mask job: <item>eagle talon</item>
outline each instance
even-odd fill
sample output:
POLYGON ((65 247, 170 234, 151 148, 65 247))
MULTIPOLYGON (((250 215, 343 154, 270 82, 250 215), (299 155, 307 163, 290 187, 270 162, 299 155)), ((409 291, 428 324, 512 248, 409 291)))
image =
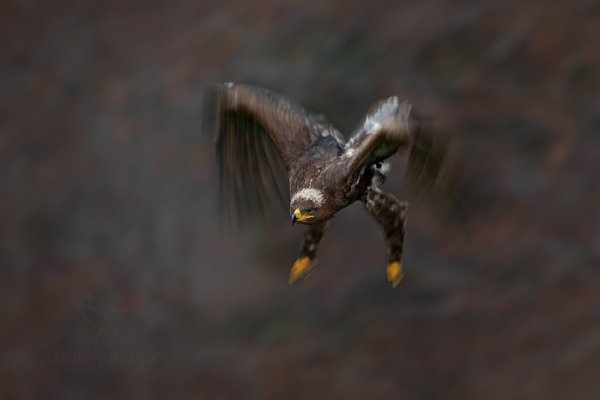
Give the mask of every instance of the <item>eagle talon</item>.
POLYGON ((307 277, 312 270, 313 264, 313 260, 308 257, 303 257, 297 260, 294 264, 290 272, 289 282, 290 284, 294 283, 303 278, 307 277))
POLYGON ((387 270, 387 277, 393 288, 397 287, 402 280, 404 275, 403 272, 402 268, 402 264, 399 262, 393 262, 388 265, 387 270))

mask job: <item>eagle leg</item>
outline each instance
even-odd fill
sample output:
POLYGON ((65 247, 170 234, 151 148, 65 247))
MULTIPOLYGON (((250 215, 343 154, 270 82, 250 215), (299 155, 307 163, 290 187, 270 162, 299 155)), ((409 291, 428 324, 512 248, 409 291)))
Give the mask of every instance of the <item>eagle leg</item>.
POLYGON ((388 247, 388 260, 387 275, 392 287, 396 287, 401 281, 403 277, 402 265, 401 260, 402 256, 405 231, 406 210, 408 203, 399 201, 395 196, 381 192, 378 188, 369 186, 362 197, 362 200, 368 213, 375 219, 382 229, 386 243, 388 247))
POLYGON ((293 283, 305 277, 313 270, 314 264, 314 258, 319 244, 325 232, 328 222, 322 222, 310 225, 305 234, 299 258, 294 264, 290 272, 289 282, 293 283))

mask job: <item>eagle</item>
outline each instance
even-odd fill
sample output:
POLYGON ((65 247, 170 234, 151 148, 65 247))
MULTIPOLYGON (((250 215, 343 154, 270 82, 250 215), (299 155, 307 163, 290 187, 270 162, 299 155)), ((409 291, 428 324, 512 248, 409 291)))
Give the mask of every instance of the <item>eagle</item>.
POLYGON ((409 150, 407 174, 422 187, 430 185, 443 174, 443 151, 433 145, 429 120, 419 115, 410 103, 393 96, 376 102, 368 111, 348 140, 321 114, 311 113, 290 99, 264 88, 245 84, 225 83, 212 85, 205 92, 203 121, 207 130, 214 131, 217 160, 219 166, 221 202, 229 214, 242 220, 257 213, 272 215, 271 208, 274 202, 286 203, 289 198, 289 213, 292 224, 302 224, 307 226, 299 256, 291 268, 289 282, 294 283, 308 276, 314 267, 316 254, 329 222, 337 212, 357 201, 362 202, 366 211, 381 228, 387 248, 387 279, 394 288, 403 280, 402 256, 408 203, 380 189, 390 168, 384 161, 401 149, 409 150))

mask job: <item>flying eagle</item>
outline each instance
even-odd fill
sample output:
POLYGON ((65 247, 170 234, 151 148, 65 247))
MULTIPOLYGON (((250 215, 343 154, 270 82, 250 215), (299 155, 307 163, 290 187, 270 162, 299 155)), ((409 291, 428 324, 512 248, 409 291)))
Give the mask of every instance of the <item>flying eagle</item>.
POLYGON ((409 176, 426 185, 438 178, 441 171, 441 156, 435 154, 426 119, 419 117, 410 104, 392 96, 373 105, 348 141, 323 116, 307 112, 299 105, 287 98, 263 88, 248 85, 228 83, 213 86, 205 98, 205 122, 210 130, 216 130, 216 150, 220 169, 222 202, 233 204, 239 218, 243 218, 254 211, 267 211, 275 199, 284 200, 289 185, 289 209, 291 222, 308 225, 298 259, 291 268, 289 279, 291 284, 305 277, 312 270, 318 246, 325 232, 329 220, 339 211, 356 201, 361 201, 367 211, 381 227, 388 249, 387 279, 395 288, 403 278, 401 261, 404 241, 407 204, 380 189, 387 172, 385 160, 402 148, 410 150, 408 166, 409 176))

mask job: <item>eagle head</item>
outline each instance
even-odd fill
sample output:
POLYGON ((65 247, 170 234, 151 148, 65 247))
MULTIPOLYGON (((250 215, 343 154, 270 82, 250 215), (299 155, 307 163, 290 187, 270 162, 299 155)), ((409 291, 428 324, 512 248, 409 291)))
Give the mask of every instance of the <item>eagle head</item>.
POLYGON ((308 187, 300 190, 293 195, 290 203, 290 207, 292 222, 293 224, 297 222, 305 224, 309 224, 321 221, 327 219, 325 209, 322 207, 325 201, 325 197, 322 191, 316 188, 308 187))

